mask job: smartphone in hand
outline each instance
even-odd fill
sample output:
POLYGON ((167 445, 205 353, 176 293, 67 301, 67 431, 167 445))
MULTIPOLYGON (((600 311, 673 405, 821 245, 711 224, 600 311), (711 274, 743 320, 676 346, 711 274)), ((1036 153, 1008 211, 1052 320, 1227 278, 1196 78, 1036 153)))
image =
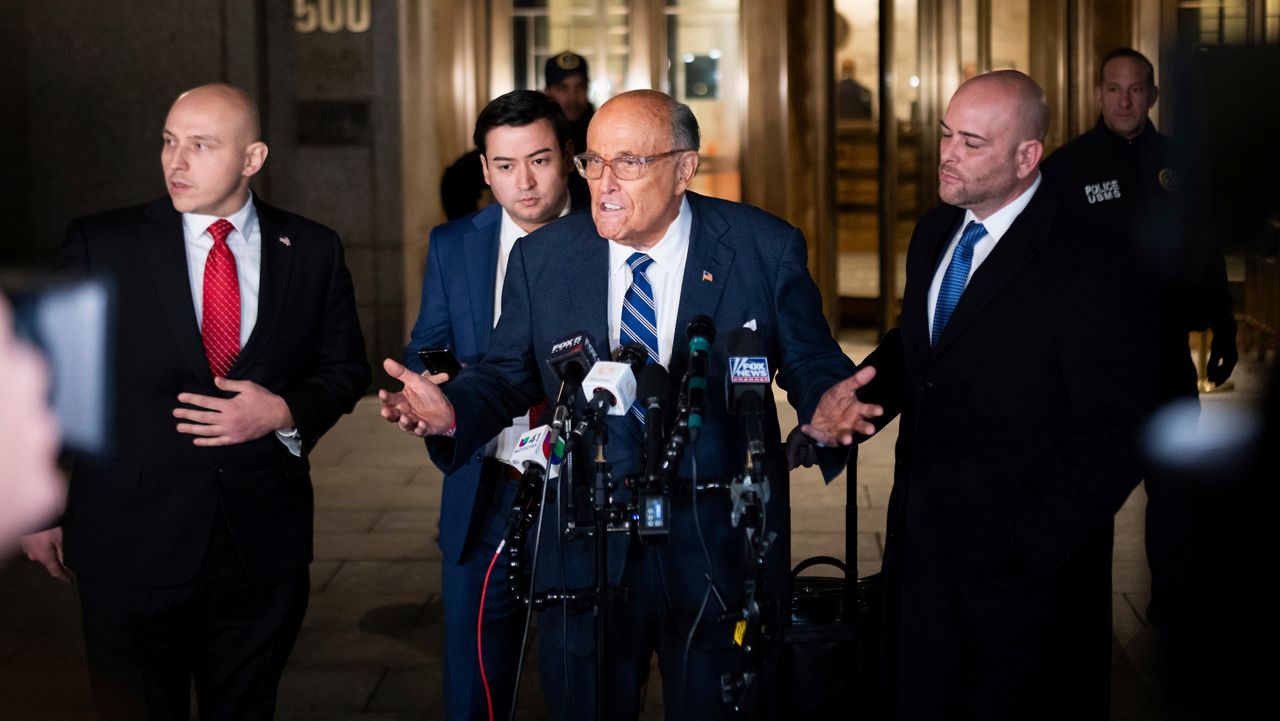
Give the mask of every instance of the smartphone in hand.
POLYGON ((453 350, 448 344, 442 347, 430 348, 424 348, 417 351, 418 356, 423 363, 427 371, 431 374, 447 373, 452 380, 463 369, 453 350))

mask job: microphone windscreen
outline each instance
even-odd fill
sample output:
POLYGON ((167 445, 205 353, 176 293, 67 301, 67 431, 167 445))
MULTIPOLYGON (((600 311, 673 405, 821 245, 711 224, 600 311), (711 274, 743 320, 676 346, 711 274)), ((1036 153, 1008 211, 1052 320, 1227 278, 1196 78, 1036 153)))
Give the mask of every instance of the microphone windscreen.
POLYGON ((765 355, 763 340, 759 334, 751 329, 743 327, 733 329, 730 333, 727 343, 729 356, 753 356, 757 357, 765 355))
POLYGON ((580 383, 598 359, 594 346, 594 340, 590 334, 582 331, 577 331, 553 345, 546 360, 547 364, 561 380, 573 384, 580 383))
POLYGON ((753 330, 746 328, 738 328, 731 331, 727 342, 728 352, 728 371, 725 379, 728 406, 731 413, 758 413, 771 382, 771 375, 761 336, 753 330))
POLYGON ((687 328, 686 338, 692 342, 696 338, 704 338, 707 345, 713 344, 715 339, 715 329, 714 324, 711 318, 701 314, 694 317, 690 322, 687 328))
POLYGON ((646 365, 640 370, 637 381, 637 397, 642 403, 646 402, 651 398, 656 398, 665 403, 669 392, 670 380, 667 370, 662 366, 656 363, 646 365))
POLYGON ((638 374, 641 369, 648 361, 648 350, 642 343, 630 343, 618 348, 616 361, 629 364, 634 372, 638 374))

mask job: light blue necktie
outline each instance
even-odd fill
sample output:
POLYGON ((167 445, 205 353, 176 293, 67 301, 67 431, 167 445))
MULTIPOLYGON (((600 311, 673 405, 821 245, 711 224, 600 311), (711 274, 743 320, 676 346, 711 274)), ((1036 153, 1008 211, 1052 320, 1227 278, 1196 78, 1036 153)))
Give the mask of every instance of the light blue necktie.
POLYGON ((977 241, 985 235, 986 231, 982 224, 975 220, 970 222, 963 232, 942 281, 936 303, 930 345, 936 347, 966 286, 973 257, 973 248, 977 241))
MULTIPOLYGON (((635 252, 626 261, 632 272, 632 282, 624 297, 621 317, 620 340, 619 347, 632 343, 640 343, 647 349, 648 363, 658 363, 659 359, 656 320, 656 306, 653 295, 652 286, 645 273, 654 260, 645 253, 635 252)), ((630 410, 644 427, 644 410, 638 398, 630 410)))

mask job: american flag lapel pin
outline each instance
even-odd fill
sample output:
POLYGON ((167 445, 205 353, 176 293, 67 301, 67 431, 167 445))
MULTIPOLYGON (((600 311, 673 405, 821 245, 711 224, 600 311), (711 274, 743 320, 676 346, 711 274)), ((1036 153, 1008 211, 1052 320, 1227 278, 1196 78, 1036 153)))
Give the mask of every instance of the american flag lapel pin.
POLYGON ((713 274, 707 270, 703 270, 701 278, 703 282, 713 282, 714 280, 713 274))
POLYGON ((291 241, 289 237, 285 236, 280 236, 278 239, 281 244, 287 247, 291 247, 291 241))

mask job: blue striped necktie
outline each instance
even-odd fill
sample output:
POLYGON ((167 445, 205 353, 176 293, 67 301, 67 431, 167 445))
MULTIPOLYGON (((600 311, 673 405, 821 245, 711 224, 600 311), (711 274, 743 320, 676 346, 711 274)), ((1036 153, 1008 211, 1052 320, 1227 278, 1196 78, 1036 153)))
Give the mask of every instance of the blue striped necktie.
MULTIPOLYGON (((632 343, 640 343, 647 349, 648 363, 658 363, 659 359, 656 320, 656 307, 651 284, 645 273, 653 262, 652 258, 641 252, 635 252, 626 261, 632 272, 632 282, 624 297, 621 318, 619 347, 632 343)), ((633 405, 631 410, 643 427, 644 419, 644 410, 638 399, 633 405)))
POLYGON ((974 220, 965 228, 942 280, 935 307, 934 319, 931 336, 931 346, 936 347, 966 286, 972 264, 974 244, 985 235, 986 231, 982 224, 974 220))

